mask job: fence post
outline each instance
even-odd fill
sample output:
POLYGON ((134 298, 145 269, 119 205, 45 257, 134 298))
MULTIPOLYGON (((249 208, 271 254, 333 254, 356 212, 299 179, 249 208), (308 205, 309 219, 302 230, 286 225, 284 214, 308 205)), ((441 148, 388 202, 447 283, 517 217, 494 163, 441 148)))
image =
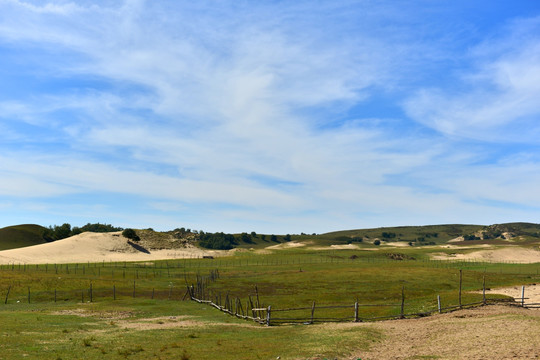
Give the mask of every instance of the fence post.
MULTIPOLYGON (((261 305, 260 305, 258 289, 257 285, 255 285, 256 297, 256 307, 259 308, 260 308, 261 305)), ((262 312, 260 311, 258 311, 257 317, 262 318, 262 312)))
POLYGON ((460 269, 459 272, 459 307, 461 310, 462 306, 462 269, 460 269))
POLYGON ((90 292, 90 302, 93 302, 93 290, 92 283, 90 283, 90 290, 89 288, 90 292))
POLYGON ((116 300, 116 293, 115 284, 113 284, 113 300, 116 300))
POLYGON ((31 299, 30 291, 30 287, 28 287, 28 302, 30 305, 30 297, 31 299))
POLYGON ((56 304, 57 300, 57 290, 55 287, 54 292, 54 301, 56 304))
POLYGON ((524 307, 524 303, 525 297, 524 299, 525 286, 522 286, 522 294, 521 298, 522 298, 521 302, 521 306, 524 307))
POLYGON ((401 305, 400 318, 403 319, 404 317, 404 309, 405 299, 404 290, 404 286, 402 286, 402 292, 401 301, 401 305))
POLYGON ((358 316, 358 308, 359 310, 358 304, 358 300, 356 299, 354 306, 354 322, 358 322, 359 321, 358 316))
POLYGON ((441 313, 441 302, 440 295, 437 295, 438 307, 438 312, 441 313))
POLYGON ((483 304, 486 305, 486 293, 485 278, 485 274, 483 277, 483 304))
POLYGON ((250 294, 249 296, 249 300, 250 306, 252 313, 253 318, 257 317, 256 316, 256 312, 252 309, 254 309, 253 303, 250 294))
POLYGON ((311 312, 311 322, 309 323, 313 324, 314 322, 314 317, 315 305, 315 301, 313 301, 311 312))
POLYGON ((5 299, 5 304, 7 304, 9 295, 11 289, 11 285, 9 285, 7 293, 5 299))
POLYGON ((271 306, 268 306, 267 310, 266 323, 267 326, 270 326, 271 316, 271 306))
POLYGON ((135 295, 136 283, 137 282, 133 281, 133 298, 135 298, 135 295))

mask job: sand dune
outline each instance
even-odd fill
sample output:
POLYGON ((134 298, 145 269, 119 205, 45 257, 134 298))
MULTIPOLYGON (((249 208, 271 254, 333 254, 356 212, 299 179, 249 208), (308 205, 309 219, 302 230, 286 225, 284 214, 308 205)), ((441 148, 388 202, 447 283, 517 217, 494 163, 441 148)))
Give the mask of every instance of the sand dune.
POLYGON ((464 254, 459 253, 453 254, 448 254, 442 253, 432 254, 432 258, 436 260, 472 260, 476 261, 499 262, 530 263, 535 263, 540 262, 540 251, 535 249, 516 247, 508 247, 504 248, 491 250, 482 250, 464 254))
POLYGON ((141 251, 130 245, 120 232, 108 233, 96 233, 86 232, 75 236, 54 242, 16 249, 0 251, 0 264, 18 263, 25 264, 64 263, 114 261, 137 261, 199 257, 204 255, 221 256, 228 253, 224 251, 204 250, 189 245, 185 248, 141 251))

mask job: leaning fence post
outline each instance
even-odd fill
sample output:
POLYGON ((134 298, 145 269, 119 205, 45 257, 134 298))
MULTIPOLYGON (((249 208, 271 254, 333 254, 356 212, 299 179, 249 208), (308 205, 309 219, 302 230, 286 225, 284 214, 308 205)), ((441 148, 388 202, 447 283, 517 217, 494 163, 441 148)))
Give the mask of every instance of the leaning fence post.
POLYGON ((524 301, 525 299, 524 294, 525 290, 525 286, 522 286, 521 306, 524 307, 524 301))
MULTIPOLYGON (((259 308, 260 308, 261 305, 260 305, 258 289, 257 285, 255 285, 256 299, 256 307, 259 308)), ((260 318, 262 318, 262 312, 258 310, 257 315, 260 318)))
POLYGON ((247 296, 249 297, 249 303, 253 318, 257 317, 256 316, 256 315, 253 304, 251 297, 251 295, 247 296))
POLYGON ((11 288, 11 284, 8 288, 8 289, 5 299, 5 304, 7 304, 9 295, 11 288))
POLYGON ((441 313, 441 302, 440 295, 437 295, 438 307, 438 312, 441 313))
POLYGON ((268 306, 267 310, 266 323, 267 326, 270 326, 271 316, 271 306, 268 306))

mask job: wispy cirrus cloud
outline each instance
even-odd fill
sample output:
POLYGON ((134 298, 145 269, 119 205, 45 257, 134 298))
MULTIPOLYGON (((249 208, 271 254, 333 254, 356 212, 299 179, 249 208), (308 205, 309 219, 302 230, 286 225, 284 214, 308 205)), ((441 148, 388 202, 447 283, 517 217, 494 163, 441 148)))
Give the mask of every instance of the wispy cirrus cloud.
POLYGON ((473 65, 472 69, 462 70, 455 75, 461 83, 457 89, 428 88, 419 90, 415 95, 407 101, 405 107, 412 118, 446 135, 497 142, 504 141, 534 143, 538 144, 540 107, 540 37, 540 17, 514 22, 509 26, 508 33, 486 41, 475 47, 470 53, 473 65))
MULTIPOLYGON (((295 2, 291 3, 169 3, 138 1, 98 2, 33 2, 0 0, 0 45, 8 55, 0 63, 10 74, 0 86, 0 140, 0 198, 25 199, 25 203, 54 204, 73 209, 82 204, 97 210, 126 226, 175 227, 174 220, 190 222, 194 228, 235 231, 249 227, 266 232, 319 231, 351 227, 436 222, 466 222, 470 219, 503 219, 503 204, 514 203, 513 215, 535 206, 524 194, 535 182, 538 160, 530 157, 531 147, 497 152, 490 148, 503 132, 507 140, 535 143, 538 49, 534 35, 538 19, 513 20, 510 35, 472 36, 465 31, 475 27, 461 19, 459 29, 444 19, 449 9, 419 1, 414 9, 387 2, 342 1, 334 3, 295 2), (494 177, 500 171, 509 174, 535 174, 527 178, 494 177), (442 73, 455 73, 439 83, 432 79, 442 73), (12 90, 24 79, 25 88, 16 94, 12 90)), ((61 214, 47 205, 41 212, 29 208, 28 212, 46 220, 61 214)))

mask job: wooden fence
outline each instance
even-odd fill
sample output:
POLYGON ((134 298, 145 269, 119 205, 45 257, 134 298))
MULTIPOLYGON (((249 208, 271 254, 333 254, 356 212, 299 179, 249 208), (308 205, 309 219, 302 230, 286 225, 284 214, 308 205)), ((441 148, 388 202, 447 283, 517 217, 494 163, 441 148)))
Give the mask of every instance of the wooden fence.
POLYGON ((253 298, 249 295, 244 308, 239 298, 231 298, 228 292, 224 298, 220 295, 212 294, 208 287, 208 281, 198 277, 196 285, 188 286, 185 297, 189 296, 191 300, 212 306, 223 312, 242 319, 254 321, 268 326, 272 325, 298 323, 309 324, 328 322, 358 322, 397 319, 414 318, 428 316, 432 314, 454 311, 459 309, 475 307, 498 303, 511 303, 526 307, 540 307, 540 304, 525 304, 524 287, 523 287, 521 301, 517 302, 509 298, 490 299, 486 298, 485 276, 483 282, 482 301, 467 303, 462 303, 462 271, 460 270, 459 282, 458 303, 454 305, 442 306, 442 298, 437 295, 437 307, 421 312, 406 312, 405 287, 402 288, 400 301, 392 304, 367 304, 356 301, 352 304, 338 305, 317 305, 315 301, 308 307, 287 308, 279 309, 261 305, 257 286, 255 286, 255 294, 253 298), (388 307, 396 309, 396 315, 378 316, 360 316, 360 308, 388 307), (322 316, 330 310, 336 310, 350 313, 344 316, 322 316), (293 313, 293 316, 286 316, 287 313, 293 313))

